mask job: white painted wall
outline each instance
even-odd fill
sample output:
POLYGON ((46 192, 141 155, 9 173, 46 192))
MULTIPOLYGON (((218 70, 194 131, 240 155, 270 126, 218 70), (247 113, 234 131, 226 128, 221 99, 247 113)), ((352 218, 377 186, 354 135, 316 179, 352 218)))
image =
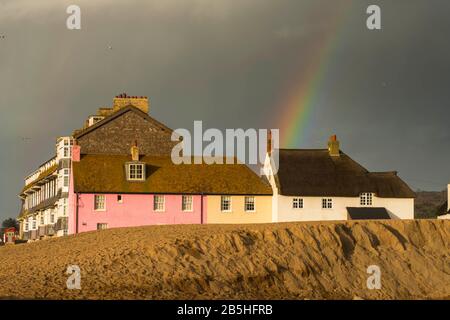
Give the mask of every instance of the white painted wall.
MULTIPOLYGON (((303 199, 303 209, 292 209, 292 200, 294 197, 278 195, 277 198, 277 221, 281 222, 296 221, 311 221, 334 220, 348 220, 347 207, 370 207, 368 206, 361 206, 359 197, 298 197, 303 199), (322 208, 322 198, 331 198, 333 203, 333 208, 329 209, 322 208)), ((392 219, 414 219, 414 199, 410 198, 406 199, 390 198, 379 198, 375 196, 371 207, 382 207, 386 208, 392 219)))
MULTIPOLYGON (((272 216, 274 222, 307 221, 338 220, 348 220, 347 207, 361 207, 359 197, 303 197, 299 195, 295 197, 303 199, 303 208, 299 209, 293 209, 292 204, 293 196, 286 196, 280 195, 274 179, 270 165, 270 160, 267 156, 264 166, 264 171, 268 179, 273 191, 272 216), (322 209, 322 198, 331 198, 333 202, 333 209, 322 209)), ((380 198, 374 195, 372 199, 372 207, 382 207, 386 208, 392 219, 414 219, 414 198, 380 198)))
POLYGON ((448 199, 447 200, 447 211, 450 211, 450 184, 448 184, 447 191, 447 195, 448 199))

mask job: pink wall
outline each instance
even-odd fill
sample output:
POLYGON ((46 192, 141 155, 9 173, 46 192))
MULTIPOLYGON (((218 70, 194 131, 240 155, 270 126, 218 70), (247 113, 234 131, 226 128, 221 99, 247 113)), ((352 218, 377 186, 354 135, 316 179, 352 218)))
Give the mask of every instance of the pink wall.
MULTIPOLYGON (((105 194, 106 204, 105 211, 98 211, 94 210, 94 194, 78 194, 78 232, 92 231, 97 229, 97 223, 107 223, 109 228, 164 224, 199 224, 202 222, 201 215, 201 195, 193 195, 193 212, 184 212, 181 207, 182 195, 165 195, 165 212, 157 212, 153 211, 153 195, 149 194, 122 194, 122 203, 117 202, 117 194, 105 194)), ((75 220, 76 222, 76 196, 71 192, 72 201, 68 201, 73 203, 70 210, 72 222, 69 227, 69 233, 74 234, 76 231, 75 220)), ((204 197, 203 212, 204 213, 203 222, 206 222, 206 197, 204 197)))

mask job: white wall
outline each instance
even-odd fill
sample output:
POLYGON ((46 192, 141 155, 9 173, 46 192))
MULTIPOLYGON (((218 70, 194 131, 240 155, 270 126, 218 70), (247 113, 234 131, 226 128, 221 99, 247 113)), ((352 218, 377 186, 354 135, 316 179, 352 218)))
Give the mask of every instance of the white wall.
MULTIPOLYGON (((302 197, 300 194, 297 198, 303 198, 303 209, 292 209, 292 202, 293 196, 287 196, 279 195, 279 191, 276 186, 275 180, 271 174, 269 157, 266 157, 264 168, 265 173, 269 181, 273 191, 273 203, 272 207, 273 213, 273 222, 306 221, 339 220, 347 220, 348 216, 346 207, 361 207, 359 197, 302 197), (333 209, 322 209, 322 198, 329 198, 333 199, 333 209)), ((371 207, 385 207, 392 219, 414 219, 414 198, 380 198, 373 195, 371 207)))
POLYGON ((448 196, 447 203, 447 210, 450 211, 450 184, 448 184, 447 191, 447 198, 448 196))
MULTIPOLYGON (((347 207, 369 207, 367 206, 361 206, 359 197, 298 197, 303 199, 303 209, 292 209, 292 200, 294 197, 278 195, 278 204, 277 221, 281 222, 296 221, 311 221, 334 220, 347 220, 348 216, 347 207), (322 208, 322 198, 331 198, 333 202, 333 208, 329 209, 322 208)), ((373 197, 373 203, 371 207, 382 207, 386 208, 392 219, 414 219, 414 199, 381 198, 373 197)))

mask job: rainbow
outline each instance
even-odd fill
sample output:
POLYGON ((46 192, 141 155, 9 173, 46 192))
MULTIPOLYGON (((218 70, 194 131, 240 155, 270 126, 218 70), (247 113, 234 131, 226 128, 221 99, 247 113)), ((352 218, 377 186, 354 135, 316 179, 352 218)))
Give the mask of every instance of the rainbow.
POLYGON ((308 62, 307 69, 289 82, 292 83, 284 95, 285 98, 278 104, 277 110, 280 110, 281 115, 277 126, 280 130, 280 148, 287 148, 298 147, 303 141, 307 130, 310 126, 310 116, 317 103, 324 80, 332 60, 336 48, 340 42, 341 34, 346 24, 348 13, 354 0, 347 0, 329 20, 330 24, 330 31, 325 35, 316 41, 311 51, 312 59, 308 62))

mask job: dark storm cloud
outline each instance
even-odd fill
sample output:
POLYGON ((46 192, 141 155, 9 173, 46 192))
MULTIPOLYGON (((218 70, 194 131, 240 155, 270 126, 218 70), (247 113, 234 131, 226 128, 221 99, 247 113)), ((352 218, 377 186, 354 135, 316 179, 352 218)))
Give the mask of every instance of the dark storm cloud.
MULTIPOLYGON (((283 111, 279 107, 295 75, 303 73, 312 53, 311 48, 316 38, 331 32, 333 15, 346 1, 325 0, 303 1, 222 0, 172 1, 75 1, 82 9, 82 31, 70 31, 65 28, 66 8, 72 1, 28 0, 0 1, 0 35, 6 35, 5 39, 0 39, 0 123, 2 151, 0 157, 0 218, 17 215, 18 209, 17 194, 23 184, 23 177, 53 155, 55 137, 70 133, 81 126, 85 118, 100 106, 110 105, 113 96, 124 91, 132 95, 148 95, 151 100, 151 115, 172 127, 191 127, 194 120, 203 120, 205 127, 229 128, 240 127, 277 127, 276 115, 283 111)), ((450 26, 447 14, 450 8, 449 1, 352 1, 346 22, 330 61, 325 80, 317 93, 318 99, 312 113, 304 147, 323 147, 330 133, 337 133, 345 151, 371 170, 398 170, 400 175, 414 187, 439 190, 450 180, 449 116, 450 44, 446 41, 450 26), (370 32, 365 27, 365 8, 374 2, 382 6, 382 31, 370 32)))

